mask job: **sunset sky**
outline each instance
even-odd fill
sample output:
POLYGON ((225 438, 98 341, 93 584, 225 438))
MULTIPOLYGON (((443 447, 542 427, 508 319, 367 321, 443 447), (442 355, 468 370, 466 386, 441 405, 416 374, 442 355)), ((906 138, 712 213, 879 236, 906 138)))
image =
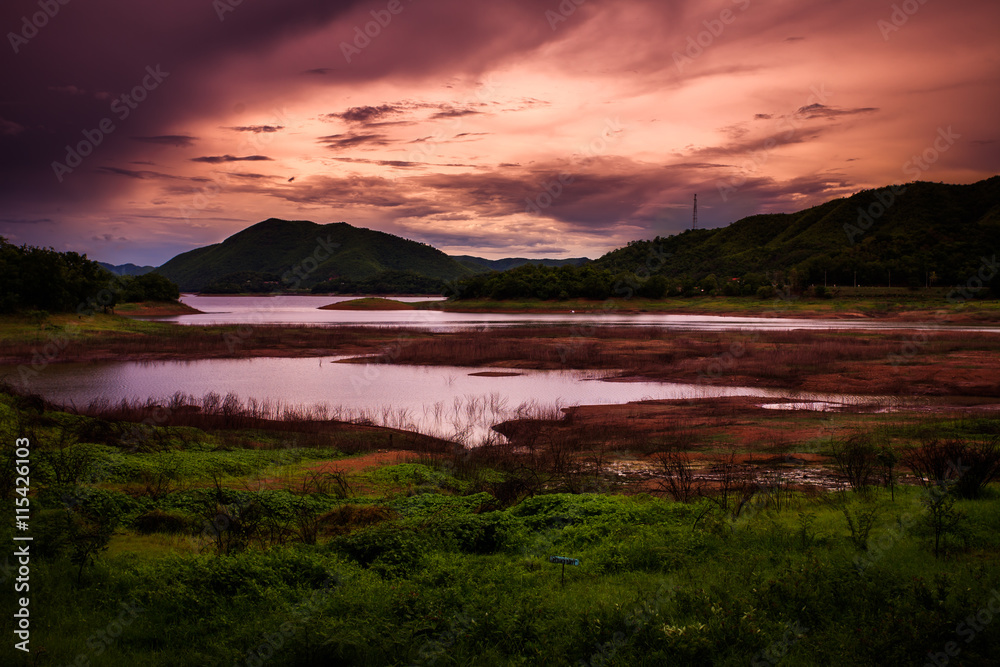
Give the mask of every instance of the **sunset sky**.
POLYGON ((351 223, 429 243, 451 254, 542 257, 597 256, 632 239, 671 234, 690 226, 692 195, 699 194, 700 225, 713 228, 757 212, 792 211, 869 187, 920 180, 969 183, 1000 173, 1000 5, 991 0, 876 2, 869 0, 658 0, 488 0, 321 1, 317 0, 5 0, 0 16, 4 37, 0 97, 0 234, 11 241, 85 252, 95 260, 159 265, 179 252, 215 242, 268 217, 351 223))

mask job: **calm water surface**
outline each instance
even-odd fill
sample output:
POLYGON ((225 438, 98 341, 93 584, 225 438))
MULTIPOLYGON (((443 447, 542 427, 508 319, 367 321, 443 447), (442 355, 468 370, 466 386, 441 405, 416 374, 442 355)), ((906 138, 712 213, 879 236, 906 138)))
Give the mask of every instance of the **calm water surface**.
POLYGON ((322 406, 329 418, 366 419, 374 423, 473 442, 485 436, 492 425, 513 417, 555 413, 555 408, 574 405, 618 404, 647 399, 672 399, 729 396, 756 396, 766 399, 793 399, 851 404, 860 401, 852 397, 744 387, 724 387, 652 382, 613 382, 603 380, 600 373, 572 371, 513 371, 521 374, 508 377, 483 377, 472 373, 498 371, 494 368, 337 363, 337 357, 319 358, 268 358, 149 362, 107 362, 83 364, 52 364, 33 380, 29 389, 59 403, 83 406, 98 398, 122 400, 166 399, 178 392, 199 398, 212 391, 224 396, 231 391, 243 400, 254 399, 287 406, 322 406))
MULTIPOLYGON (((931 330, 943 327, 934 323, 904 323, 873 320, 827 320, 650 313, 626 314, 613 312, 581 313, 454 313, 437 310, 381 311, 319 310, 320 306, 349 300, 357 297, 303 296, 201 296, 184 294, 180 301, 204 312, 161 319, 189 325, 238 324, 297 324, 375 326, 402 326, 440 331, 536 324, 653 326, 685 331, 810 329, 815 330, 871 329, 890 330, 931 330)), ((949 330, 994 332, 1000 334, 1000 327, 976 326, 948 326, 949 330)), ((417 297, 392 297, 399 300, 413 302, 443 300, 439 298, 417 297)))

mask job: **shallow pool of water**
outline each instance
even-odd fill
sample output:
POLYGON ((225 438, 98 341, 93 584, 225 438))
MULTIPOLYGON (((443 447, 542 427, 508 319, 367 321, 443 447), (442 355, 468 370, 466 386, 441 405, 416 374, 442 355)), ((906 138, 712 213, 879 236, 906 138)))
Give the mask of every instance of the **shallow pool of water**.
MULTIPOLYGON (((179 392, 199 398, 210 392, 267 402, 272 406, 321 406, 325 417, 358 420, 472 442, 485 436, 493 424, 520 416, 557 416, 559 407, 592 404, 618 404, 647 399, 680 399, 731 396, 758 396, 762 398, 849 403, 860 401, 854 397, 795 392, 790 390, 652 382, 608 382, 600 372, 519 370, 517 375, 495 376, 496 368, 339 363, 337 358, 266 358, 177 361, 52 364, 24 387, 58 403, 83 407, 95 399, 143 401, 149 398, 162 401, 179 392)), ((0 373, 16 380, 14 368, 0 373)))

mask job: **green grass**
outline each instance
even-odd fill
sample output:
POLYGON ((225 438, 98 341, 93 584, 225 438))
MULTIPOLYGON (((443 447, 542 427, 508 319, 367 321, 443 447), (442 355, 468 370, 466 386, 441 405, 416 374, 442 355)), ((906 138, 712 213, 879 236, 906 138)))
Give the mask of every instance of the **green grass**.
POLYGON ((99 313, 87 316, 59 313, 50 315, 42 325, 25 316, 13 315, 0 315, 0 341, 9 342, 40 341, 62 336, 77 337, 90 337, 108 333, 152 334, 176 330, 175 326, 165 323, 137 320, 125 316, 99 313))
MULTIPOLYGON (((293 545, 223 557, 194 553, 176 536, 121 537, 77 587, 61 559, 35 565, 37 627, 34 643, 59 665, 88 650, 86 640, 117 617, 121 602, 135 601, 145 609, 108 648, 101 664, 244 664, 263 648, 274 665, 308 664, 315 661, 343 664, 745 664, 770 647, 785 654, 781 664, 913 664, 954 638, 955 624, 986 605, 1000 578, 994 556, 1000 545, 1000 499, 959 503, 975 527, 962 548, 940 561, 929 554, 926 536, 916 528, 873 557, 874 564, 859 572, 843 518, 835 502, 798 498, 782 513, 762 510, 734 523, 710 516, 693 526, 704 505, 682 505, 643 496, 543 496, 502 511, 479 513, 481 499, 421 494, 397 503, 400 519, 316 546, 293 545), (560 567, 546 562, 551 554, 581 558, 581 567, 568 567, 565 586, 560 584, 560 567), (802 632, 790 645, 781 646, 789 627, 802 632)), ((882 498, 883 516, 873 535, 887 531, 901 514, 915 511, 916 490, 904 490, 893 504, 882 498)), ((1000 635, 985 633, 963 648, 964 664, 986 664, 1000 647, 1000 635)))
MULTIPOLYGON (((405 463, 358 472, 351 496, 257 485, 259 477, 297 482, 310 462, 342 459, 331 447, 260 449, 267 434, 259 430, 211 431, 189 428, 168 431, 159 440, 165 451, 135 452, 83 441, 68 449, 92 457, 86 473, 71 485, 55 483, 51 467, 52 444, 60 429, 87 426, 91 418, 39 410, 21 399, 0 394, 0 436, 9 442, 20 428, 33 433, 32 475, 31 646, 40 664, 149 665, 227 664, 266 665, 570 665, 923 664, 927 653, 942 651, 948 641, 961 641, 962 665, 989 665, 1000 648, 1000 633, 982 631, 969 644, 955 634, 958 622, 986 607, 1000 584, 1000 489, 993 485, 982 499, 955 503, 967 518, 941 558, 934 558, 918 487, 897 487, 894 501, 881 489, 868 499, 849 494, 791 495, 776 508, 761 495, 737 517, 706 498, 687 505, 643 494, 542 494, 503 507, 479 482, 505 479, 496 469, 460 476, 444 462, 405 463), (118 526, 106 549, 78 576, 68 551, 56 549, 67 498, 79 512, 113 518, 118 526), (215 552, 209 526, 222 515, 249 520, 260 510, 269 528, 226 556, 215 552), (843 508, 880 508, 866 551, 852 544, 843 508), (188 522, 181 532, 139 532, 140 518, 156 512, 188 522), (322 521, 315 544, 298 539, 295 522, 304 514, 322 521), (136 492, 137 482, 167 472, 174 486, 159 494, 136 492), (581 559, 561 583, 561 567, 547 561, 555 555, 581 559), (350 508, 359 519, 330 521, 350 508), (225 474, 218 488, 210 473, 225 474)), ((969 436, 995 431, 996 420, 948 418, 926 424, 920 434, 897 424, 890 435, 899 440, 935 432, 969 436)), ((14 527, 6 524, 0 534, 10 545, 14 527)))

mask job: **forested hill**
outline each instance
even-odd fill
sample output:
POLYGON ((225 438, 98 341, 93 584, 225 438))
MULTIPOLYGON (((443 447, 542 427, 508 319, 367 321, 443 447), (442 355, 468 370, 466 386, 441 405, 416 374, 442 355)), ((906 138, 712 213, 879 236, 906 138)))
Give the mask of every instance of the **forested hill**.
MULTIPOLYGON (((370 282, 395 291, 434 291, 436 282, 464 278, 463 294, 470 297, 519 298, 534 295, 540 298, 608 293, 625 276, 657 275, 659 279, 645 291, 651 296, 678 291, 708 278, 708 285, 740 279, 743 285, 789 284, 795 287, 826 283, 832 285, 860 284, 893 285, 958 284, 977 274, 985 258, 991 259, 1000 244, 1000 175, 968 186, 923 182, 864 191, 795 213, 754 215, 717 229, 688 231, 674 236, 634 242, 594 260, 524 260, 484 260, 472 257, 451 257, 428 245, 344 223, 321 225, 306 221, 266 220, 231 236, 222 242, 179 255, 156 270, 186 290, 197 290, 238 273, 279 276, 281 287, 368 291, 370 282), (491 269, 503 271, 473 277, 491 269)), ((245 289, 245 280, 232 289, 245 289)))
POLYGON ((197 249, 178 255, 155 270, 177 283, 182 290, 197 290, 226 276, 240 272, 250 272, 279 275, 284 287, 307 287, 336 278, 364 280, 389 271, 406 271, 430 278, 448 280, 473 274, 472 270, 433 247, 386 233, 352 226, 344 222, 321 225, 310 221, 287 221, 272 218, 245 229, 216 244, 197 249))
POLYGON ((969 185, 951 185, 923 182, 865 191, 792 214, 765 214, 748 217, 718 229, 687 231, 675 236, 632 242, 583 266, 550 267, 526 265, 500 273, 474 276, 460 282, 458 299, 531 299, 585 298, 598 299, 632 294, 649 298, 698 293, 737 295, 767 294, 773 286, 787 285, 798 291, 812 285, 848 285, 855 284, 900 286, 955 285, 982 278, 992 289, 976 292, 980 296, 1000 294, 1000 274, 995 257, 1000 247, 1000 176, 969 185))
POLYGON ((781 273, 789 283, 823 284, 825 271, 828 284, 853 284, 855 270, 860 284, 887 284, 890 277, 893 285, 923 285, 932 273, 942 284, 964 282, 979 271, 984 256, 989 260, 1000 248, 1000 175, 971 185, 953 185, 925 182, 868 190, 795 213, 754 215, 718 229, 688 231, 675 236, 635 242, 596 259, 592 266, 616 274, 654 265, 664 277, 687 276, 697 281, 713 273, 720 280, 755 273, 781 273))

